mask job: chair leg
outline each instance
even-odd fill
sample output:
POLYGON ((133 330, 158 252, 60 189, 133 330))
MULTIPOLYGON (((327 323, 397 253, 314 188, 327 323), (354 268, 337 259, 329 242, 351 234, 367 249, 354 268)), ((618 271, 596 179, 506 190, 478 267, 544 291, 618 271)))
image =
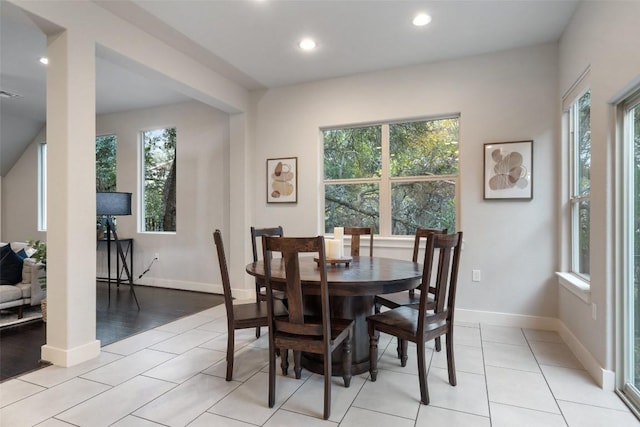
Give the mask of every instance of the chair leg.
MULTIPOLYGON (((275 397, 276 367, 275 358, 276 360, 275 349, 274 347, 273 349, 270 342, 269 353, 269 389, 268 404, 271 409, 275 403, 275 397)), ((287 354, 287 349, 283 349, 285 350, 280 354, 284 353, 285 358, 287 354)))
POLYGON ((343 379, 345 387, 350 387, 350 383, 352 376, 351 370, 352 366, 351 339, 352 331, 350 330, 349 334, 342 344, 343 350, 342 365, 343 373, 343 379))
POLYGON ((255 333, 256 339, 260 338, 261 334, 261 329, 260 327, 256 327, 256 329, 255 333))
POLYGON ((22 319, 24 315, 23 306, 21 306, 23 305, 19 306, 18 311, 18 319, 22 319))
POLYGON ((436 339, 435 337, 435 350, 438 352, 442 351, 441 350, 441 337, 437 337, 436 339))
POLYGON ((424 341, 419 340, 416 342, 417 350, 417 358, 419 378, 420 391, 421 397, 421 402, 426 405, 430 404, 429 403, 429 398, 427 382, 426 362, 425 360, 426 354, 424 341))
POLYGON ((454 355, 453 340, 453 332, 450 330, 446 335, 446 345, 447 361, 449 381, 452 386, 456 386, 457 384, 454 355))
POLYGON ((234 329, 230 329, 228 332, 228 338, 227 349, 226 360, 227 364, 226 375, 226 381, 231 381, 233 376, 234 354, 234 329))
POLYGON ((281 364, 281 368, 283 376, 287 376, 288 374, 288 369, 289 365, 288 360, 288 349, 284 348, 281 348, 280 350, 281 364))
POLYGON ((378 369, 377 368, 378 350, 378 346, 379 334, 370 324, 369 329, 370 347, 369 351, 370 363, 370 371, 371 381, 375 382, 377 378, 378 369))
POLYGON ((323 419, 328 420, 330 416, 331 396, 331 387, 332 367, 332 363, 331 352, 325 350, 323 363, 324 367, 324 412, 323 419))
POLYGON ((406 367, 407 362, 408 358, 408 341, 406 340, 400 340, 401 346, 401 354, 400 358, 402 367, 406 367))
POLYGON ((398 359, 401 359, 402 353, 401 344, 402 346, 402 341, 398 336, 397 339, 397 346, 396 344, 397 355, 398 359))
POLYGON ((374 303, 374 314, 379 314, 381 310, 381 304, 379 303, 374 303))
POLYGON ((301 367, 301 360, 302 352, 300 351, 294 351, 294 372, 296 380, 301 378, 302 365, 301 367))

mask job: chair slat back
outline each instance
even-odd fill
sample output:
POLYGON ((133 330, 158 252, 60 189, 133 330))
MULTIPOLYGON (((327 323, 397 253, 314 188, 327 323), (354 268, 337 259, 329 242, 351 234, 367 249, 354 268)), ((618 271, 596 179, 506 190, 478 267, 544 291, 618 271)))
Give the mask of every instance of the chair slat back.
POLYGON ((412 262, 418 262, 418 257, 421 243, 422 239, 426 239, 429 235, 434 233, 445 234, 449 233, 447 228, 442 229, 422 228, 417 228, 415 233, 415 237, 413 251, 412 262))
POLYGON ((214 240, 216 246, 222 281, 224 294, 225 308, 227 313, 228 321, 232 325, 234 320, 233 309, 233 301, 229 276, 227 264, 223 242, 220 229, 216 229, 213 234, 214 240))
POLYGON ((265 279, 267 290, 267 298, 268 306, 273 305, 272 288, 271 260, 273 252, 281 252, 285 268, 287 302, 288 300, 288 319, 279 318, 274 321, 273 326, 279 331, 301 335, 318 336, 323 335, 328 341, 330 328, 329 313, 329 303, 326 270, 326 260, 323 237, 295 238, 263 236, 263 243, 264 259, 269 261, 265 263, 265 279), (300 276, 299 254, 317 253, 319 262, 317 267, 320 275, 320 292, 322 316, 322 324, 317 323, 305 323, 304 311, 303 292, 300 276))
POLYGON ((430 283, 434 268, 436 249, 438 253, 437 270, 435 274, 435 314, 427 316, 428 292, 422 292, 420 298, 420 314, 418 322, 418 331, 424 331, 425 320, 428 316, 430 321, 446 318, 448 322, 452 321, 455 307, 455 298, 462 238, 462 231, 454 234, 437 234, 431 233, 427 238, 427 244, 424 261, 422 283, 430 283))
POLYGON ((260 228, 256 228, 252 226, 250 229, 252 242, 253 260, 254 262, 258 261, 258 256, 257 241, 262 239, 260 238, 265 235, 270 236, 274 236, 283 237, 283 226, 260 228))
POLYGON ((360 256, 360 248, 361 236, 366 235, 370 235, 369 242, 369 256, 373 256, 373 227, 344 227, 344 235, 351 235, 351 256, 360 256))

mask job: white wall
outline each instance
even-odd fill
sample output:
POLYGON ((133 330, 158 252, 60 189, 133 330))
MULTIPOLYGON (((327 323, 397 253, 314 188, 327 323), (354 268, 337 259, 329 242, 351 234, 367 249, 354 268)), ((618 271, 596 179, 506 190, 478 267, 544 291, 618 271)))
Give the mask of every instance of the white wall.
POLYGON ((640 57, 639 53, 640 27, 638 21, 640 14, 640 2, 581 2, 559 45, 560 52, 559 75, 559 94, 565 93, 589 65, 590 71, 588 82, 592 92, 591 123, 592 161, 591 178, 591 302, 597 305, 597 319, 592 319, 590 305, 563 289, 559 290, 559 318, 606 370, 614 370, 614 353, 615 280, 614 261, 615 247, 614 224, 614 182, 615 176, 614 161, 616 150, 614 135, 614 107, 609 103, 623 88, 640 75, 640 57))
POLYGON ((29 239, 35 239, 46 240, 46 233, 37 231, 37 204, 38 184, 37 180, 38 170, 38 145, 46 140, 44 127, 2 180, 2 204, 3 208, 2 223, 2 237, 8 241, 25 241, 29 239))
POLYGON ((117 217, 119 236, 133 237, 135 241, 135 261, 134 272, 136 278, 150 263, 155 253, 159 253, 160 259, 140 281, 142 283, 196 290, 221 292, 221 287, 212 288, 213 283, 220 284, 212 233, 215 228, 227 229, 228 225, 224 223, 229 203, 225 195, 229 182, 228 160, 229 156, 229 118, 227 114, 195 101, 175 105, 98 116, 96 135, 116 134, 118 138, 117 165, 118 170, 117 185, 118 191, 133 192, 133 216, 117 217), (174 126, 177 130, 177 230, 176 234, 154 233, 138 233, 137 218, 139 198, 138 185, 139 163, 139 131, 174 126))
MULTIPOLYGON (((96 120, 96 135, 117 134, 117 191, 133 192, 133 216, 118 217, 117 221, 119 237, 134 237, 134 276, 135 280, 147 267, 156 253, 160 253, 160 259, 144 277, 135 283, 221 293, 221 284, 212 234, 215 228, 228 229, 229 145, 229 115, 197 101, 160 107, 98 116, 96 120), (177 230, 176 234, 150 233, 138 233, 137 222, 138 204, 138 139, 139 131, 170 126, 177 127, 177 230)), ((43 130, 3 180, 4 214, 3 232, 8 241, 36 238, 46 239, 46 233, 37 233, 37 145, 45 139, 43 130)), ((104 255, 98 253, 98 274, 103 277, 106 273, 104 255)))
MULTIPOLYGON (((322 127, 454 113, 460 113, 460 212, 459 227, 466 235, 461 265, 458 307, 465 309, 548 317, 557 315, 557 293, 553 274, 557 267, 556 232, 556 176, 554 155, 558 143, 555 130, 559 124, 557 113, 557 44, 539 46, 445 62, 316 82, 252 93, 254 152, 254 222, 259 225, 283 225, 287 235, 305 235, 321 233, 321 201, 322 147, 318 129, 322 127), (534 197, 532 201, 483 201, 483 143, 534 139, 534 197), (267 158, 297 156, 299 168, 299 192, 297 205, 266 205, 265 162, 267 158), (471 269, 482 269, 482 283, 471 283, 471 269)), ((381 240, 376 241, 376 254, 410 258, 411 243, 407 238, 404 250, 384 248, 381 240)), ((398 240, 390 240, 386 244, 397 247, 398 240)))

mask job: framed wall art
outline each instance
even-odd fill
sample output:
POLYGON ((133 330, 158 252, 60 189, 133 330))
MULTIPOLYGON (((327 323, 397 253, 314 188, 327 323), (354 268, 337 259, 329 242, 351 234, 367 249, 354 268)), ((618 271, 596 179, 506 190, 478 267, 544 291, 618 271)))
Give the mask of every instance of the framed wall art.
POLYGON ((531 200, 533 196, 533 141, 518 141, 514 142, 484 143, 484 199, 523 200, 531 200))
POLYGON ((286 158, 281 158, 267 159, 267 203, 297 203, 297 180, 298 174, 297 157, 290 157, 286 158))

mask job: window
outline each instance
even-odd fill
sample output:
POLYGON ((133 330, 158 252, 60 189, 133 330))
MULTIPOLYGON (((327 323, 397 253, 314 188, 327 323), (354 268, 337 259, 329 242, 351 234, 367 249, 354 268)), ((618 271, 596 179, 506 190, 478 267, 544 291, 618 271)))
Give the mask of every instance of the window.
MULTIPOLYGON (((116 176, 117 166, 116 159, 117 139, 116 135, 96 136, 96 192, 107 192, 116 191, 116 176)), ((38 227, 39 231, 46 231, 47 221, 47 143, 41 143, 38 148, 38 227)), ((98 218, 97 222, 101 222, 98 218)))
POLYGON ((116 135, 106 135, 96 137, 96 192, 112 192, 117 191, 116 179, 117 175, 117 163, 116 159, 117 141, 116 135))
POLYGON ((47 152, 47 143, 41 143, 38 147, 38 225, 38 231, 47 231, 47 152))
POLYGON ((417 227, 447 228, 451 231, 455 230, 458 169, 458 116, 435 119, 388 123, 358 127, 327 129, 323 130, 324 154, 324 232, 331 232, 335 226, 371 226, 379 235, 413 235, 417 227))
POLYGON ((142 196, 141 223, 143 224, 142 231, 149 232, 176 232, 176 128, 167 128, 147 131, 143 131, 141 136, 142 148, 142 179, 141 192, 142 196))
POLYGON ((571 217, 571 271, 584 279, 589 281, 590 273, 589 269, 590 257, 590 177, 591 155, 590 106, 590 91, 587 90, 576 99, 570 106, 568 112, 568 138, 570 149, 570 186, 569 197, 571 217))
POLYGON ((640 408, 640 91, 621 102, 620 108, 622 115, 622 168, 623 177, 620 181, 623 205, 623 237, 622 241, 623 269, 621 276, 623 284, 622 291, 624 305, 621 311, 623 318, 623 323, 619 334, 622 338, 622 346, 621 351, 623 363, 622 369, 623 373, 622 390, 626 398, 634 405, 636 409, 640 408))

